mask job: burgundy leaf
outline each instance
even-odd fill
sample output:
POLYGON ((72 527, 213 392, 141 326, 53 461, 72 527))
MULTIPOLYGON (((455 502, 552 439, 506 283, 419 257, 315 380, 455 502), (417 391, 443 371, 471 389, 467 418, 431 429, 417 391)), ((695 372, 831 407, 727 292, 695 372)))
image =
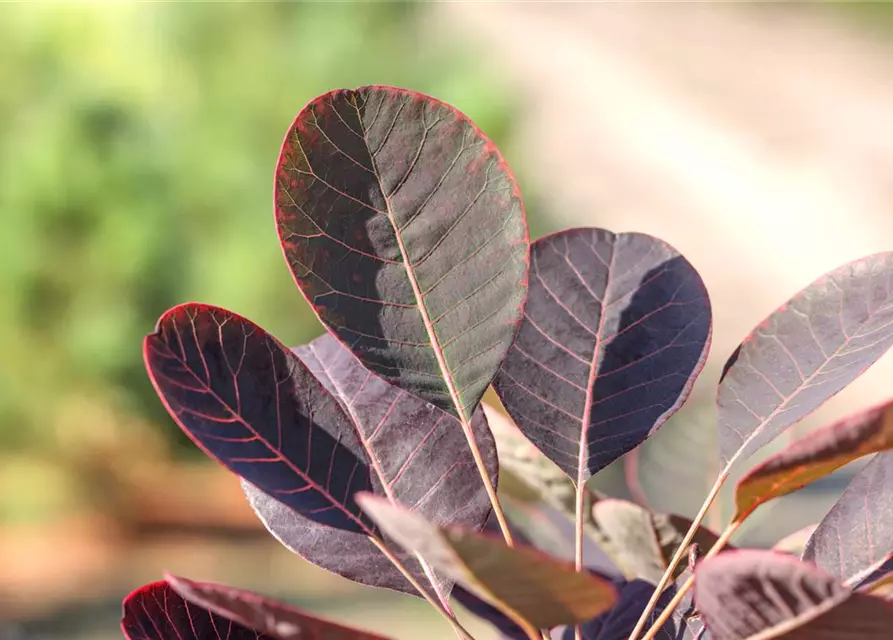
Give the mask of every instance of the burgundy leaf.
POLYGON ((168 411, 188 436, 210 456, 284 504, 320 524, 360 533, 370 533, 374 530, 353 499, 356 491, 372 489, 366 456, 350 420, 339 403, 292 352, 252 322, 224 309, 200 304, 185 304, 167 311, 158 322, 157 331, 144 339, 144 359, 154 386, 168 411))
POLYGON ((880 599, 854 592, 841 585, 835 578, 816 567, 785 554, 769 551, 746 550, 726 552, 698 564, 695 574, 694 598, 702 617, 715 640, 731 640, 783 638, 790 640, 888 640, 893 622, 893 610, 880 599))
POLYGON ((720 454, 728 467, 736 460, 745 459, 817 408, 855 379, 887 351, 893 342, 893 251, 874 255, 846 264, 813 282, 773 313, 751 332, 726 363, 718 391, 720 454))
MULTIPOLYGON (((167 574, 166 579, 173 590, 190 604, 201 607, 274 638, 281 640, 387 640, 379 635, 343 626, 327 620, 313 616, 295 608, 254 593, 215 583, 198 582, 167 574)), ((217 640, 212 636, 208 640, 217 640)))
POLYGON ((499 632, 502 640, 529 640, 528 635, 513 621, 496 607, 457 584, 453 588, 452 598, 470 612, 494 626, 499 632))
POLYGON ((741 522, 760 505, 774 498, 788 494, 829 474, 858 458, 881 451, 893 449, 893 401, 858 413, 826 427, 811 433, 778 452, 747 472, 739 481, 736 487, 736 513, 732 520, 741 522))
POLYGON ((189 603, 176 593, 167 582, 161 581, 145 585, 131 594, 124 600, 121 626, 125 637, 131 640, 280 640, 276 637, 258 632, 211 611, 204 607, 189 603))
MULTIPOLYGON (((354 424, 370 464, 375 493, 409 505, 432 522, 453 523, 466 529, 481 530, 490 512, 490 503, 457 419, 423 400, 389 384, 371 373, 331 335, 325 334, 306 346, 298 347, 295 352, 307 367, 340 402, 354 424)), ((416 593, 400 572, 380 553, 366 536, 350 531, 335 531, 297 513, 248 484, 242 484, 252 506, 271 533, 287 547, 317 565, 360 583, 412 593, 416 593)), ((496 484, 498 468, 495 445, 482 410, 478 409, 473 415, 472 427, 492 480, 496 484)), ((388 544, 420 581, 427 582, 423 569, 414 557, 404 553, 398 545, 388 544)), ((444 594, 449 593, 451 581, 436 573, 437 588, 444 594)))
POLYGON ((893 553, 893 500, 889 499, 893 484, 893 452, 882 452, 877 454, 852 480, 840 498, 815 530, 807 543, 802 556, 804 560, 811 561, 837 577, 842 581, 853 582, 865 577, 887 561, 893 553))
POLYGON ((598 229, 581 228, 567 230, 538 240, 531 248, 530 288, 520 331, 493 385, 506 409, 525 435, 574 480, 580 483, 646 439, 680 407, 705 361, 711 332, 711 313, 707 292, 695 269, 669 245, 648 235, 633 233, 616 234, 598 229))
POLYGON ((315 98, 298 115, 284 141, 275 176, 276 218, 284 255, 298 285, 324 324, 369 368, 392 383, 460 418, 465 425, 493 378, 515 334, 526 290, 528 249, 527 228, 518 186, 495 146, 460 111, 432 98, 393 87, 367 86, 352 90, 337 90, 315 98))
MULTIPOLYGON (((654 584, 641 580, 635 580, 619 585, 619 601, 611 610, 583 624, 581 629, 583 640, 627 640, 654 591, 654 584)), ((684 630, 677 630, 675 622, 668 619, 655 636, 655 640, 682 640, 685 636, 684 630)), ((557 640, 574 640, 575 635, 573 626, 563 626, 552 630, 552 639, 557 640)), ((675 593, 673 589, 668 589, 661 595, 650 619, 655 619, 664 609, 675 593)))

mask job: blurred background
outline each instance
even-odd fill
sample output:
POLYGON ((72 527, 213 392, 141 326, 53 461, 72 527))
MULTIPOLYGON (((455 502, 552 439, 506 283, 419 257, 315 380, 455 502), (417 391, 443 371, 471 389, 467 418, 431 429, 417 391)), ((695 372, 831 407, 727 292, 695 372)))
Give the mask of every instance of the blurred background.
MULTIPOLYGON (((166 308, 187 300, 218 304, 248 316, 291 345, 321 333, 284 266, 272 221, 272 170, 285 129, 306 101, 332 88, 389 83, 429 93, 463 110, 499 145, 521 181, 534 238, 565 226, 588 225, 654 234, 676 246, 702 273, 713 300, 715 326, 712 356, 688 406, 639 452, 640 482, 654 508, 692 514, 716 474, 713 396, 720 366, 745 334, 780 303, 822 273, 863 255, 893 248, 893 4, 749 4, 359 3, 25 3, 0 5, 0 575, 0 640, 117 639, 121 597, 165 570, 278 595, 311 610, 407 639, 453 637, 421 601, 360 587, 309 565, 270 539, 248 509, 235 478, 201 459, 168 418, 147 381, 141 358, 141 340, 166 308)), ((819 519, 852 474, 851 469, 760 511, 738 541, 762 546, 819 519)), ((893 394, 890 356, 797 429, 809 429, 893 394)), ((627 495, 619 465, 595 480, 606 492, 627 495)), ((727 499, 710 516, 716 527, 729 515, 727 499)))

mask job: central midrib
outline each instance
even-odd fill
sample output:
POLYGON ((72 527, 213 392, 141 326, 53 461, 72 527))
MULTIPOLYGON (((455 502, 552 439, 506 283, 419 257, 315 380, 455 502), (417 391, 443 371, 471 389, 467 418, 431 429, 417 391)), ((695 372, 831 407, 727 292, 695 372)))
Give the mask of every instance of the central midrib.
POLYGON ((417 302, 417 307, 420 314, 449 394, 459 419, 464 429, 468 430, 470 426, 469 421, 459 397, 441 349, 439 340, 427 309, 407 251, 392 209, 390 201, 385 192, 377 166, 368 143, 365 127, 360 116, 359 123, 363 131, 363 137, 380 193, 385 202, 386 212, 394 231, 395 236, 401 255, 405 272, 410 283, 417 302))
MULTIPOLYGON (((310 476, 309 470, 305 471, 296 466, 294 462, 284 454, 280 447, 275 447, 254 427, 238 412, 234 409, 207 383, 198 376, 185 361, 181 360, 174 355, 175 359, 180 362, 184 369, 190 372, 200 386, 204 387, 207 392, 272 453, 284 464, 300 477, 312 488, 324 496, 345 515, 361 527, 369 535, 373 534, 368 526, 357 516, 350 511, 323 486, 310 476)), ((313 426, 311 421, 308 428, 312 430, 313 426)), ((187 430, 191 434, 192 430, 187 430)))
MULTIPOLYGON (((352 402, 348 401, 348 396, 338 384, 334 376, 329 371, 321 357, 317 356, 311 344, 310 350, 317 358, 323 371, 332 383, 338 395, 344 398, 347 411, 353 423, 359 439, 368 454, 373 468, 380 479, 384 490, 387 497, 393 505, 400 506, 384 472, 376 452, 363 432, 359 418, 352 402)), ((416 551, 415 556, 419 562, 424 574, 439 597, 447 598, 438 584, 432 566, 416 551)))
POLYGON ((582 491, 584 482, 583 478, 584 470, 584 459, 587 448, 588 431, 594 390, 594 384, 597 377, 597 356, 601 346, 605 319, 605 313, 608 306, 607 302, 610 283, 611 274, 616 253, 616 246, 611 246, 611 257, 609 261, 605 289, 602 297, 597 330, 591 360, 586 390, 584 411, 581 420, 581 432, 579 444, 578 461, 577 492, 582 491))

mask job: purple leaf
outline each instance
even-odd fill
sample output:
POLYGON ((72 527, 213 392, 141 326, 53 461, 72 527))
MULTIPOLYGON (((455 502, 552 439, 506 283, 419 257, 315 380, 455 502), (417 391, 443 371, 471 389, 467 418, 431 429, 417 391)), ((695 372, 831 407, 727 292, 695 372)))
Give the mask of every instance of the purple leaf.
POLYGON ((148 584, 133 592, 124 600, 121 627, 125 637, 129 640, 233 640, 279 640, 274 636, 260 633, 200 606, 188 602, 175 592, 167 582, 162 581, 148 584))
POLYGON ((874 255, 849 263, 819 278, 788 301, 755 328, 726 363, 718 391, 719 425, 719 444, 722 461, 728 468, 736 460, 745 459, 817 408, 859 376, 893 345, 893 252, 874 255))
POLYGON ((367 86, 352 90, 337 90, 315 98, 298 115, 284 141, 275 176, 276 218, 284 255, 298 285, 324 324, 371 370, 400 387, 467 422, 497 370, 515 334, 525 296, 528 265, 528 234, 518 186, 495 146, 459 111, 433 98, 393 87, 367 86))
POLYGON ((738 482, 736 488, 736 513, 732 521, 741 522, 760 505, 773 499, 790 493, 831 473, 841 467, 861 457, 893 448, 893 401, 860 412, 801 438, 748 471, 738 482))
MULTIPOLYGON (((245 626, 281 640, 386 640, 382 636, 351 628, 307 614, 300 610, 257 594, 216 583, 198 582, 167 574, 166 579, 171 588, 192 606, 197 605, 245 626)), ((212 637, 208 640, 217 640, 212 637)))
MULTIPOLYGON (((619 601, 611 610, 583 624, 582 629, 583 640, 626 640, 633 630, 641 614, 654 591, 654 585, 643 580, 635 580, 618 585, 619 601)), ((668 620, 655 636, 655 640, 675 640, 683 638, 673 621, 668 620)), ((552 637, 556 640, 574 640, 574 626, 557 627, 552 632, 552 637)), ((664 609, 674 594, 673 589, 668 589, 661 596, 650 618, 655 619, 664 609)))
POLYGON ((312 616, 294 608, 253 593, 218 584, 194 582, 186 579, 169 576, 167 582, 157 582, 145 585, 128 596, 123 603, 122 631, 128 640, 320 640, 386 640, 384 637, 350 628, 312 616))
POLYGON ((893 622, 893 611, 883 600, 849 590, 821 569, 785 554, 768 551, 747 550, 727 552, 699 563, 695 571, 694 598, 703 619, 715 640, 743 640, 747 638, 801 640, 888 640, 893 622))
POLYGON ((452 597, 470 612, 493 625, 500 633, 505 640, 529 640, 527 634, 514 622, 497 608, 459 585, 455 585, 452 592, 452 597))
POLYGON ((165 406, 181 428, 208 455, 292 509, 320 524, 358 533, 370 534, 375 530, 356 505, 353 495, 359 490, 372 490, 367 458, 351 422, 343 408, 293 353, 255 324, 225 309, 193 303, 172 308, 160 318, 155 332, 144 339, 144 357, 151 381, 165 406))
MULTIPOLYGON (((368 460, 375 493, 409 505, 433 522, 449 522, 470 530, 481 530, 490 512, 490 503, 457 419, 434 406, 391 385, 371 373, 332 336, 325 334, 309 344, 294 350, 306 366, 340 402, 353 423, 368 460)), ((365 535, 349 531, 335 531, 293 511, 249 484, 242 483, 249 501, 264 524, 280 542, 312 563, 363 584, 417 594, 403 575, 382 555, 365 535)), ((496 484, 498 468, 495 445, 482 410, 473 414, 472 427, 492 480, 496 484)), ((406 554, 398 545, 388 544, 421 582, 427 582, 423 569, 412 554, 406 554)), ((436 573, 437 587, 443 594, 449 593, 451 581, 436 573)))
POLYGON ((707 292, 695 269, 672 247, 648 235, 633 233, 615 234, 599 229, 575 228, 535 241, 531 250, 530 288, 521 328, 493 385, 508 412, 526 436, 576 482, 582 482, 645 440, 682 405, 705 361, 711 333, 711 314, 707 292))
POLYGON ((877 454, 852 480, 842 495, 813 533, 806 545, 802 558, 816 564, 845 582, 857 582, 885 563, 893 553, 893 502, 889 497, 893 481, 893 452, 882 452, 877 454))

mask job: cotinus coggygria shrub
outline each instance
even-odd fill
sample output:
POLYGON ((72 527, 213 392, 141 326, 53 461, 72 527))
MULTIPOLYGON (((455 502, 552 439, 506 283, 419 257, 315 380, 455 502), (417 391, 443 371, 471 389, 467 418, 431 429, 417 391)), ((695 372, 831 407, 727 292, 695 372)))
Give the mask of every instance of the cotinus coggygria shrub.
MULTIPOLYGON (((205 304, 182 304, 165 313, 143 345, 146 367, 159 397, 180 427, 205 453, 239 476, 251 506, 275 539, 310 562, 351 580, 426 599, 462 639, 472 638, 453 613, 453 601, 491 622, 505 638, 650 639, 893 638, 893 452, 893 404, 880 405, 795 441, 745 473, 735 488, 735 515, 718 534, 700 523, 731 471, 854 380, 893 345, 893 252, 873 255, 842 266, 816 280, 771 314, 745 338, 726 363, 717 390, 719 474, 694 521, 602 495, 587 487, 590 478, 652 435, 685 401, 706 359, 712 330, 708 294, 695 268, 669 244, 645 234, 576 227, 530 242, 518 184, 497 149, 464 115, 440 101, 398 88, 371 86, 325 93, 305 106, 287 133, 275 171, 275 221, 287 266, 328 333, 293 350, 240 314, 205 304), (756 509, 866 455, 874 455, 803 545, 763 550, 732 549, 728 539, 756 509), (480 402, 491 384, 508 416, 480 402)), ((236 588, 170 576, 135 591, 124 602, 123 633, 132 640, 380 639, 378 634, 349 628, 236 588)))

